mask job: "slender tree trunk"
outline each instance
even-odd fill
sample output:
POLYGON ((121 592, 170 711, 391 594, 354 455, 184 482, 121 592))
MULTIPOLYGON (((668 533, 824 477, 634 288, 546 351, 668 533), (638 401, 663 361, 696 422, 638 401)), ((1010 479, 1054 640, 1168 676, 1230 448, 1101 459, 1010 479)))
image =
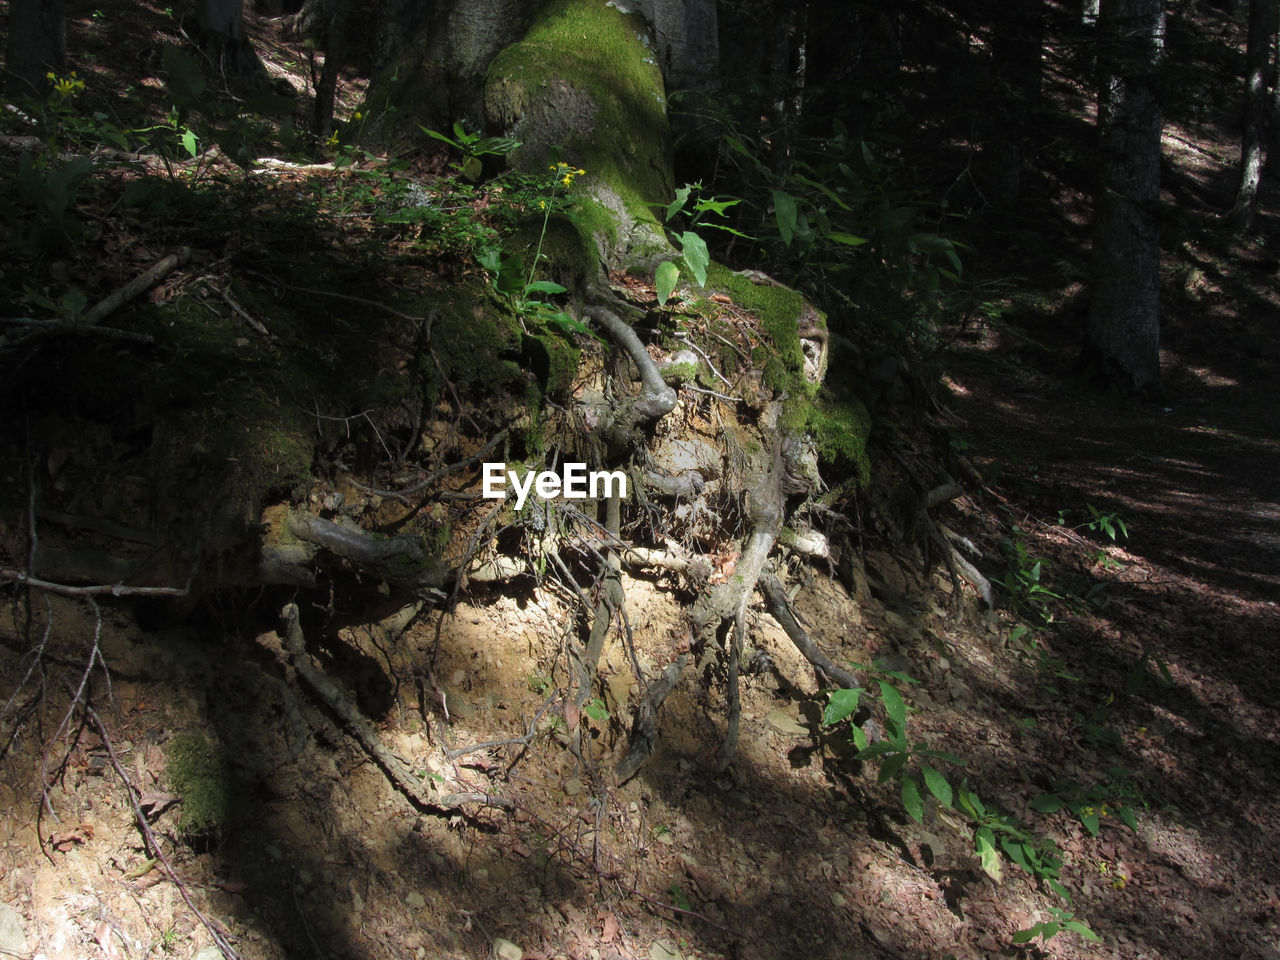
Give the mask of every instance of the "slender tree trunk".
POLYGON ((11 0, 9 7, 9 32, 5 61, 4 88, 10 96, 45 96, 51 87, 46 75, 51 72, 61 75, 66 70, 66 32, 63 0, 11 0))
POLYGON ((1159 384, 1159 250, 1156 208, 1159 196, 1162 114, 1158 93, 1158 74, 1164 51, 1165 14, 1163 0, 1103 0, 1100 23, 1100 62, 1102 79, 1098 116, 1100 135, 1100 181, 1095 210, 1091 295, 1083 364, 1122 388, 1141 395, 1156 392, 1159 384))
POLYGON ((1267 85, 1267 76, 1271 61, 1271 51, 1277 28, 1277 0, 1250 0, 1245 91, 1243 113, 1243 130, 1238 184, 1234 203, 1226 218, 1228 226, 1238 235, 1251 226, 1257 208, 1258 194, 1266 158, 1266 129, 1271 105, 1267 85))

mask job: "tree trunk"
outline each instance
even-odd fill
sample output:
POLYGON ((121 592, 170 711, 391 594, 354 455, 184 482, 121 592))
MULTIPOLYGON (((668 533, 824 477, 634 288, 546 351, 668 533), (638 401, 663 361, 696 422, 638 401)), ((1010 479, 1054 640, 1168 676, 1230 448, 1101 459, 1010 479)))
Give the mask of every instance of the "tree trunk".
POLYGON ((1165 18, 1163 0, 1111 0, 1102 4, 1100 25, 1100 61, 1102 77, 1098 116, 1100 135, 1100 180, 1095 210, 1091 296, 1083 365, 1132 393, 1147 394, 1159 389, 1159 249, 1156 210, 1159 194, 1162 118, 1157 82, 1164 46, 1165 18))
POLYGON ((254 90, 266 83, 266 71, 245 34, 243 22, 242 0, 198 0, 196 14, 201 46, 227 89, 239 92, 254 90))
POLYGON ((5 63, 4 88, 9 96, 27 96, 44 97, 51 90, 47 73, 63 74, 66 68, 66 32, 63 0, 11 0, 9 7, 9 32, 5 63))
POLYGON ((1228 225, 1235 234, 1244 233, 1251 225, 1257 208, 1258 194, 1266 158, 1266 130, 1270 106, 1267 85, 1267 76, 1271 60, 1271 49, 1276 30, 1277 0, 1250 0, 1246 71, 1246 84, 1243 112, 1243 130, 1238 184, 1234 203, 1226 218, 1228 225))

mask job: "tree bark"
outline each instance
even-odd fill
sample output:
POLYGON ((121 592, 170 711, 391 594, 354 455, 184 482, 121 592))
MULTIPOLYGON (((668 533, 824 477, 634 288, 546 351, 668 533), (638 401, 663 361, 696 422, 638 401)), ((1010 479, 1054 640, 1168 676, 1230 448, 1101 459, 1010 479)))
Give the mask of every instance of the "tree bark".
POLYGON ((243 18, 243 0, 198 0, 196 14, 201 46, 226 86, 233 91, 245 91, 259 88, 266 83, 266 72, 244 31, 243 18))
POLYGON ((1156 210, 1159 197, 1162 115, 1158 94, 1158 74, 1164 51, 1165 14, 1163 0, 1111 0, 1103 3, 1100 24, 1100 62, 1102 79, 1098 115, 1100 138, 1100 180, 1095 210, 1091 293, 1083 365, 1111 383, 1137 395, 1156 392, 1159 382, 1159 240, 1156 210))
POLYGON ((1277 28, 1277 0, 1250 0, 1246 64, 1246 83, 1243 111, 1243 130, 1238 185, 1233 205, 1226 218, 1227 224, 1234 233, 1239 234, 1249 229, 1256 213, 1259 189, 1266 160, 1266 131, 1271 104, 1268 97, 1267 76, 1271 60, 1271 47, 1277 28))
POLYGON ((11 0, 9 7, 9 33, 5 59, 4 88, 9 96, 46 96, 51 88, 47 73, 64 74, 66 67, 66 32, 63 0, 11 0))

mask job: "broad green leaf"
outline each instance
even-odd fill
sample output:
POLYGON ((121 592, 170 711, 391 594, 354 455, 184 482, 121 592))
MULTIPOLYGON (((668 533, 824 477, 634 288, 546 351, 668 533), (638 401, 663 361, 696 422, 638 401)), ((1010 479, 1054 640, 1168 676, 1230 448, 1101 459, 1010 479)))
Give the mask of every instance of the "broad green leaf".
POLYGON ((526 284, 525 289, 525 293, 561 294, 567 292, 567 288, 557 283, 547 280, 541 280, 526 284))
POLYGON ((772 194, 776 221, 779 233, 785 245, 790 246, 795 235, 797 222, 797 207, 795 198, 790 194, 784 191, 773 189, 772 194))
POLYGON ((865 762, 890 753, 898 752, 898 747, 891 743, 884 741, 871 743, 866 747, 860 750, 855 759, 861 762, 865 762))
POLYGON ((860 752, 868 749, 869 743, 866 733, 859 727, 855 726, 851 728, 851 738, 854 744, 860 752))
POLYGON ((1042 925, 1038 923, 1032 927, 1027 929, 1018 931, 1014 933, 1011 939, 1013 944, 1020 944, 1029 942, 1038 936, 1042 925))
POLYGON ((1092 836, 1096 837, 1099 832, 1099 816, 1095 808, 1082 808, 1079 813, 1080 819, 1082 823, 1092 836))
POLYGON ((200 64, 176 45, 169 45, 164 46, 162 60, 166 76, 166 86, 178 106, 187 107, 193 106, 205 91, 206 83, 200 64))
POLYGON ((1056 935, 1062 928, 1058 922, 1051 921, 1043 924, 1042 929, 1041 936, 1044 941, 1047 941, 1056 935))
POLYGON ((908 774, 902 778, 901 796, 904 807, 908 814, 919 824, 923 824, 923 802, 919 786, 916 780, 908 774))
POLYGON ((473 156, 469 156, 461 163, 461 172, 466 179, 472 182, 476 182, 481 178, 483 170, 483 162, 477 157, 473 156))
POLYGON ((447 144, 462 152, 466 152, 466 149, 457 141, 439 132, 421 125, 419 125, 421 130, 429 136, 447 144))
POLYGON ((830 231, 825 234, 825 238, 848 246, 860 246, 867 243, 869 239, 844 232, 836 231, 830 231))
POLYGON ((1030 801, 1029 806, 1034 810, 1041 813, 1054 813, 1061 809, 1062 803, 1059 797, 1052 793, 1047 793, 1039 796, 1030 801))
POLYGON ((1118 806, 1115 811, 1120 820, 1133 831, 1137 832, 1137 821, 1133 809, 1127 806, 1118 806))
POLYGON ((994 880, 998 882, 1002 880, 1002 868, 999 855, 994 844, 994 836, 990 828, 982 827, 977 833, 975 839, 975 847, 983 870, 994 880))
POLYGON ((564 332, 582 334, 594 337, 594 333, 580 321, 566 313, 559 311, 545 315, 547 322, 557 327, 564 332))
POLYGON ((668 221, 680 211, 687 201, 692 189, 692 185, 686 185, 676 190, 674 200, 667 206, 664 219, 668 221))
POLYGON ((1071 899, 1070 893, 1065 886, 1055 879, 1050 878, 1046 878, 1045 882, 1048 887, 1065 902, 1070 903, 1071 899))
POLYGON ((1101 938, 1084 923, 1077 920, 1068 920, 1062 923, 1063 928, 1079 934, 1089 940, 1093 941, 1100 942, 1101 938))
POLYGON ((693 210, 697 213, 703 213, 710 212, 718 215, 723 216, 726 210, 740 203, 740 199, 722 200, 713 197, 712 199, 699 200, 695 205, 693 210))
POLYGON ((1010 860, 1026 872, 1030 874, 1034 873, 1027 859, 1026 852, 1024 845, 1008 839, 1002 839, 1001 846, 1010 860))
POLYGON ((823 725, 832 726, 852 715, 857 710, 862 688, 847 688, 833 691, 829 695, 829 701, 823 712, 823 725))
POLYGON ((181 144, 190 157, 195 158, 198 153, 198 139, 195 133, 189 127, 182 132, 180 139, 181 144))
POLYGON ((688 266, 697 287, 705 286, 707 269, 710 261, 709 252, 705 242, 700 236, 692 232, 683 232, 680 238, 683 259, 688 266))
POLYGON ((906 706, 900 693, 893 685, 885 681, 878 681, 882 699, 888 718, 895 724, 899 731, 905 733, 906 725, 906 706))
POLYGON ((664 304, 671 296, 678 281, 679 270, 675 263, 670 261, 665 261, 658 266, 655 273, 655 286, 659 305, 664 304))
POLYGON ((88 305, 87 297, 79 287, 73 287, 61 296, 61 304, 64 314, 73 319, 79 316, 88 305))
POLYGON ((921 771, 925 784, 932 795, 945 807, 951 808, 953 803, 953 790, 945 776, 940 772, 928 765, 921 765, 921 771))

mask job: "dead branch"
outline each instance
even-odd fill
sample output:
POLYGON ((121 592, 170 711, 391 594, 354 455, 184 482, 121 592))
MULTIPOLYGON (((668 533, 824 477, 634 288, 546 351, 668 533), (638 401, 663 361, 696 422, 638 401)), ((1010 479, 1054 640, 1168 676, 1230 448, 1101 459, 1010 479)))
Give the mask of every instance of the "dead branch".
POLYGON ((0 566, 0 579, 16 581, 29 587, 67 596, 95 596, 99 595, 124 596, 169 596, 182 597, 190 594, 190 580, 184 588, 164 587, 132 587, 119 584, 102 584, 86 586, 76 586, 52 582, 33 576, 23 571, 0 566))
POLYGON ((481 792, 462 792, 444 795, 436 795, 425 790, 422 781, 394 754, 383 745, 376 732, 336 685, 313 666, 306 651, 299 611, 295 604, 290 603, 281 610, 281 633, 285 648, 296 671, 314 695, 339 717, 400 792, 418 809, 424 811, 446 811, 455 810, 467 804, 478 803, 490 806, 511 807, 511 802, 505 798, 481 792))
POLYGON ((79 323, 86 326, 93 326, 131 300, 152 287, 171 272, 188 261, 191 255, 190 248, 184 247, 178 251, 164 257, 151 267, 87 310, 79 319, 79 323))

